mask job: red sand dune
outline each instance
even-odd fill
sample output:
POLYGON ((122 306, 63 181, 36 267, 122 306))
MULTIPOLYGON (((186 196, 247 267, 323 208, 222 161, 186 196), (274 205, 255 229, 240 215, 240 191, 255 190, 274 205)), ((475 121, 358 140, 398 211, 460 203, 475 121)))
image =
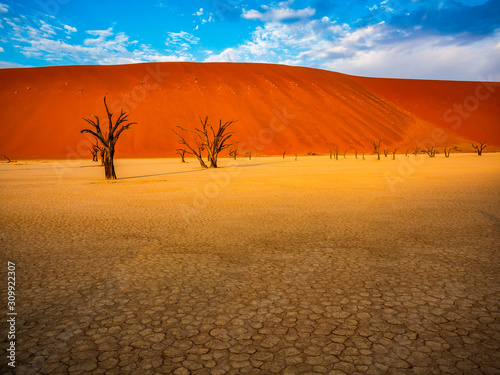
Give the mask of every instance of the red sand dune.
POLYGON ((15 159, 89 157, 88 146, 93 137, 79 133, 87 125, 81 118, 96 115, 105 123, 104 95, 116 117, 122 107, 130 113, 130 120, 139 123, 123 133, 117 145, 116 157, 153 157, 174 156, 179 144, 171 129, 178 125, 192 129, 199 124, 199 117, 209 116, 210 122, 238 120, 232 127, 241 152, 253 149, 257 155, 291 154, 312 152, 327 153, 331 142, 338 144, 343 152, 346 148, 371 151, 370 140, 380 138, 386 147, 398 147, 402 150, 417 145, 442 145, 446 143, 460 145, 463 150, 471 151, 470 141, 479 139, 500 147, 500 127, 498 121, 500 110, 500 84, 494 83, 400 80, 365 78, 308 68, 261 64, 217 63, 156 63, 118 66, 80 66, 10 69, 0 70, 0 98, 1 102, 0 153, 15 159))

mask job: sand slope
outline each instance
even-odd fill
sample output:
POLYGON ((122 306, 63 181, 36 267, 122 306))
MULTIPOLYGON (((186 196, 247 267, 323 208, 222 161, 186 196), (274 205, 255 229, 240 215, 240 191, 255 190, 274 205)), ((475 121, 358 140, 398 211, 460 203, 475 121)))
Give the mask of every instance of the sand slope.
POLYGON ((328 142, 336 142, 343 150, 347 147, 370 150, 370 139, 382 138, 386 146, 405 148, 421 143, 449 143, 465 145, 470 140, 479 138, 500 146, 500 131, 497 118, 500 108, 500 95, 495 84, 477 91, 478 82, 456 82, 368 79, 308 68, 258 64, 198 63, 158 63, 114 66, 82 66, 12 69, 0 70, 0 96, 2 119, 0 130, 0 153, 16 158, 51 158, 88 157, 89 136, 78 133, 86 125, 80 118, 98 115, 104 120, 103 95, 107 96, 111 106, 117 113, 123 106, 130 114, 130 120, 140 123, 123 134, 117 148, 117 157, 150 157, 173 156, 178 143, 171 129, 178 125, 191 128, 199 124, 198 116, 209 116, 212 121, 235 119, 239 121, 233 128, 242 152, 253 149, 256 154, 280 154, 285 150, 289 153, 328 152, 328 142), (464 102, 468 109, 457 114, 453 106, 464 102), (437 126, 444 130, 436 132, 437 126))

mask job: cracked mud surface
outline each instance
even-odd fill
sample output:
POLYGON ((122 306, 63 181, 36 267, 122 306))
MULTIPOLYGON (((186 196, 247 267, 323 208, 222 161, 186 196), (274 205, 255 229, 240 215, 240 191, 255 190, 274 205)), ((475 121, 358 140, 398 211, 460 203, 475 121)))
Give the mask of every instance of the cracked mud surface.
MULTIPOLYGON (((102 182, 102 170, 90 162, 52 163, 29 162, 25 165, 0 165, 1 213, 0 240, 2 265, 8 260, 16 263, 16 363, 15 372, 4 366, 6 345, 2 342, 0 368, 5 374, 443 374, 496 374, 500 372, 500 226, 500 156, 488 154, 479 160, 470 155, 454 155, 449 159, 428 159, 391 191, 384 172, 397 173, 398 161, 331 161, 325 156, 293 159, 270 158, 240 161, 237 168, 226 167, 216 171, 197 171, 194 159, 185 165, 173 160, 117 160, 117 175, 124 178, 114 183, 102 182)), ((6 267, 2 266, 2 281, 6 275, 6 267)), ((2 318, 1 333, 7 327, 2 318)), ((7 300, 2 286, 2 302, 7 300)))

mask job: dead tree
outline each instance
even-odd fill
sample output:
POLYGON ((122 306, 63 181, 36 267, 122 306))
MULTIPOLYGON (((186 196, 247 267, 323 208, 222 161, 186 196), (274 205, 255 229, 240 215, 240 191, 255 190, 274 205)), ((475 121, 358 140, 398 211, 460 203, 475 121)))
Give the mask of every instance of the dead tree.
POLYGON ((449 158, 452 150, 457 150, 457 147, 455 146, 449 148, 447 152, 447 146, 445 143, 444 150, 444 154, 446 158, 449 158))
POLYGON ((286 151, 287 150, 283 151, 283 159, 285 159, 286 151))
POLYGON ((407 148, 405 154, 406 157, 408 157, 409 148, 407 148))
POLYGON ((355 158, 358 159, 358 155, 357 148, 354 149, 355 154, 355 158))
POLYGON ((7 163, 17 162, 16 160, 12 160, 9 158, 4 154, 2 155, 7 161, 7 163))
POLYGON ((436 150, 434 146, 433 146, 431 147, 430 147, 424 150, 430 158, 431 157, 435 157, 436 153, 436 150))
POLYGON ((344 153, 343 156, 344 159, 346 159, 346 155, 348 150, 350 149, 348 148, 347 148, 344 153))
MULTIPOLYGON (((98 153, 100 153, 101 159, 101 165, 104 166, 105 154, 105 150, 103 147, 99 146, 99 141, 100 140, 96 139, 96 143, 93 147, 97 150, 98 153)), ((98 161, 96 156, 96 160, 94 161, 98 161)))
POLYGON ((227 131, 229 126, 235 122, 234 120, 228 121, 223 124, 221 119, 219 122, 219 126, 216 131, 213 126, 208 123, 208 115, 203 121, 200 116, 201 128, 195 128, 195 131, 188 130, 178 126, 177 127, 182 130, 194 134, 196 147, 191 147, 182 136, 173 130, 176 135, 180 138, 180 142, 185 145, 190 151, 185 152, 194 154, 198 159, 202 167, 207 168, 207 167, 203 160, 202 153, 205 149, 207 152, 207 159, 210 163, 211 168, 218 168, 218 154, 225 149, 237 143, 228 143, 229 138, 234 134, 227 131))
POLYGON ((236 147, 235 149, 231 149, 229 152, 229 156, 233 157, 235 161, 237 158, 237 154, 238 156, 237 149, 236 147))
POLYGON ((476 151, 479 157, 480 156, 481 156, 483 151, 488 145, 484 142, 478 141, 479 145, 472 144, 472 147, 477 150, 476 151))
POLYGON ((418 154, 420 151, 421 150, 420 147, 416 146, 418 147, 412 148, 413 152, 414 155, 418 155, 418 154))
POLYGON ((204 162, 202 153, 204 149, 203 143, 202 145, 199 140, 195 138, 194 143, 195 141, 196 147, 193 147, 187 143, 183 137, 179 135, 176 131, 172 129, 173 132, 180 138, 179 142, 185 145, 189 150, 190 151, 186 150, 186 153, 191 154, 195 156, 199 162, 201 167, 205 168, 209 168, 208 167, 204 162))
POLYGON ((385 148, 387 149, 383 149, 384 156, 387 157, 388 157, 389 149, 390 148, 385 148))
POLYGON ((333 153, 336 160, 338 160, 339 150, 339 146, 335 144, 332 145, 333 151, 335 153, 333 153))
POLYGON ((396 151, 397 153, 398 148, 395 148, 393 151, 393 158, 391 159, 395 160, 396 156, 396 151))
POLYGON ((101 146, 100 148, 98 143, 99 141, 96 137, 96 143, 89 147, 88 148, 92 155, 94 163, 98 161, 98 154, 101 150, 101 146))
POLYGON ((88 148, 92 155, 92 161, 96 162, 97 160, 98 162, 97 150, 92 147, 88 147, 88 148))
POLYGON ((101 165, 104 166, 105 160, 105 156, 106 152, 104 148, 101 147, 100 153, 101 157, 101 165))
POLYGON ((251 160, 252 154, 252 150, 253 152, 252 148, 250 151, 245 152, 245 156, 248 156, 249 158, 249 160, 251 160))
POLYGON ((128 114, 122 110, 114 124, 112 120, 113 113, 110 113, 106 102, 106 97, 104 97, 104 103, 108 119, 108 131, 103 135, 100 126, 100 122, 98 116, 94 115, 93 114, 94 120, 84 118, 82 119, 94 127, 94 130, 86 129, 81 130, 81 133, 89 133, 95 136, 101 143, 104 150, 104 161, 105 177, 108 179, 116 179, 116 175, 114 165, 115 146, 121 134, 124 130, 129 129, 131 125, 138 124, 135 122, 130 122, 126 123, 128 118, 128 114))
POLYGON ((374 149, 374 154, 377 154, 378 158, 379 161, 380 159, 380 149, 382 140, 380 139, 378 139, 378 142, 377 142, 373 140, 371 141, 374 149))
POLYGON ((185 155, 187 151, 185 148, 183 149, 176 149, 176 153, 181 157, 181 162, 183 163, 187 162, 185 160, 185 155))
POLYGON ((365 160, 365 152, 363 152, 362 157, 363 160, 365 160))
POLYGON ((210 167, 214 168, 218 168, 218 156, 221 151, 231 146, 236 144, 238 142, 231 143, 227 143, 230 138, 232 137, 233 133, 227 131, 228 127, 235 122, 234 120, 228 121, 223 124, 221 119, 219 122, 219 126, 216 132, 208 122, 208 115, 202 123, 202 131, 205 137, 205 146, 207 150, 209 158, 211 164, 210 167), (207 130, 210 129, 213 136, 211 140, 207 130))
POLYGON ((334 159, 338 160, 339 150, 339 146, 332 142, 333 143, 329 143, 330 157, 330 159, 336 158, 334 159))
POLYGON ((297 161, 298 156, 296 152, 295 155, 295 161, 297 161))

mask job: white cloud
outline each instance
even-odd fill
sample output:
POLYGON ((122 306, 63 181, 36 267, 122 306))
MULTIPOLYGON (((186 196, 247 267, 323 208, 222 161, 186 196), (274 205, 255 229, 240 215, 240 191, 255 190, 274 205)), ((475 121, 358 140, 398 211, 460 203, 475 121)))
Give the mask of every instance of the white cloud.
POLYGON ((40 29, 43 33, 43 34, 47 36, 50 35, 56 35, 56 32, 52 26, 46 23, 42 20, 40 22, 42 25, 40 29))
POLYGON ((4 61, 0 61, 0 69, 13 68, 20 68, 27 67, 27 66, 16 63, 13 63, 4 61))
POLYGON ((218 54, 213 54, 208 56, 204 61, 244 61, 248 62, 252 61, 257 62, 266 61, 276 63, 283 63, 283 61, 293 61, 298 64, 303 60, 302 57, 309 57, 306 55, 300 56, 301 51, 307 51, 320 43, 322 46, 317 49, 325 48, 324 34, 332 35, 346 32, 347 25, 339 25, 333 22, 327 22, 323 19, 301 24, 291 24, 275 22, 266 23, 263 27, 257 27, 252 34, 251 40, 235 48, 230 48, 225 50, 218 54))
POLYGON ((168 32, 168 37, 165 43, 168 47, 172 48, 178 51, 186 51, 190 49, 192 45, 198 44, 200 38, 193 35, 184 31, 182 31, 177 33, 173 32, 168 32))
POLYGON ((465 44, 450 37, 424 37, 380 46, 367 50, 358 50, 349 56, 323 63, 323 67, 329 69, 356 75, 380 77, 453 80, 480 80, 488 78, 500 82, 500 51, 494 49, 495 44, 500 43, 500 31, 492 36, 482 40, 465 44))
POLYGON ((203 7, 202 9, 201 7, 198 11, 193 14, 194 15, 199 16, 203 15, 204 11, 203 7))
POLYGON ((137 41, 129 41, 129 37, 125 33, 121 32, 116 34, 115 35, 112 29, 113 28, 109 28, 105 30, 91 30, 87 31, 87 34, 92 35, 98 38, 88 38, 84 40, 84 45, 92 49, 100 54, 104 54, 107 52, 111 53, 115 52, 122 53, 128 53, 128 46, 137 44, 137 41))
POLYGON ((67 25, 64 25, 64 29, 65 29, 67 34, 69 34, 73 32, 77 32, 77 28, 67 25))
POLYGON ((294 19, 303 19, 311 17, 315 14, 316 10, 310 7, 303 9, 296 10, 288 7, 288 3, 279 3, 280 7, 275 7, 261 6, 266 11, 262 12, 255 10, 243 11, 242 17, 246 19, 255 20, 276 22, 277 21, 289 20, 294 19))
POLYGON ((214 21, 214 19, 212 15, 211 16, 210 14, 208 19, 202 19, 202 24, 206 24, 205 23, 214 21))
POLYGON ((112 28, 101 30, 89 30, 85 32, 90 36, 80 44, 71 43, 58 37, 58 32, 67 34, 78 31, 74 27, 66 25, 59 26, 40 21, 39 25, 25 23, 18 19, 7 19, 7 23, 11 28, 9 38, 13 42, 13 47, 17 49, 26 57, 40 59, 51 62, 70 61, 78 63, 117 64, 162 61, 188 61, 194 58, 183 50, 175 53, 163 54, 147 45, 141 44, 135 40, 130 40, 129 36, 122 32, 115 33, 112 28))
POLYGON ((234 46, 217 53, 209 53, 204 61, 255 62, 298 64, 356 75, 386 77, 461 80, 479 80, 487 76, 500 81, 500 28, 494 35, 478 40, 466 40, 461 36, 444 36, 415 33, 411 35, 395 29, 383 22, 357 29, 352 29, 346 24, 341 25, 324 18, 307 22, 295 23, 268 22, 262 27, 257 27, 249 40, 238 46, 234 46))
POLYGON ((4 52, 4 50, 1 46, 0 48, 0 52, 4 52))
POLYGON ((9 6, 5 4, 1 3, 0 4, 0 14, 3 13, 7 13, 9 8, 9 6))
POLYGON ((110 28, 109 28, 105 30, 90 30, 86 31, 87 34, 97 36, 98 38, 94 40, 97 42, 101 42, 107 38, 113 35, 113 30, 111 26, 110 28))

